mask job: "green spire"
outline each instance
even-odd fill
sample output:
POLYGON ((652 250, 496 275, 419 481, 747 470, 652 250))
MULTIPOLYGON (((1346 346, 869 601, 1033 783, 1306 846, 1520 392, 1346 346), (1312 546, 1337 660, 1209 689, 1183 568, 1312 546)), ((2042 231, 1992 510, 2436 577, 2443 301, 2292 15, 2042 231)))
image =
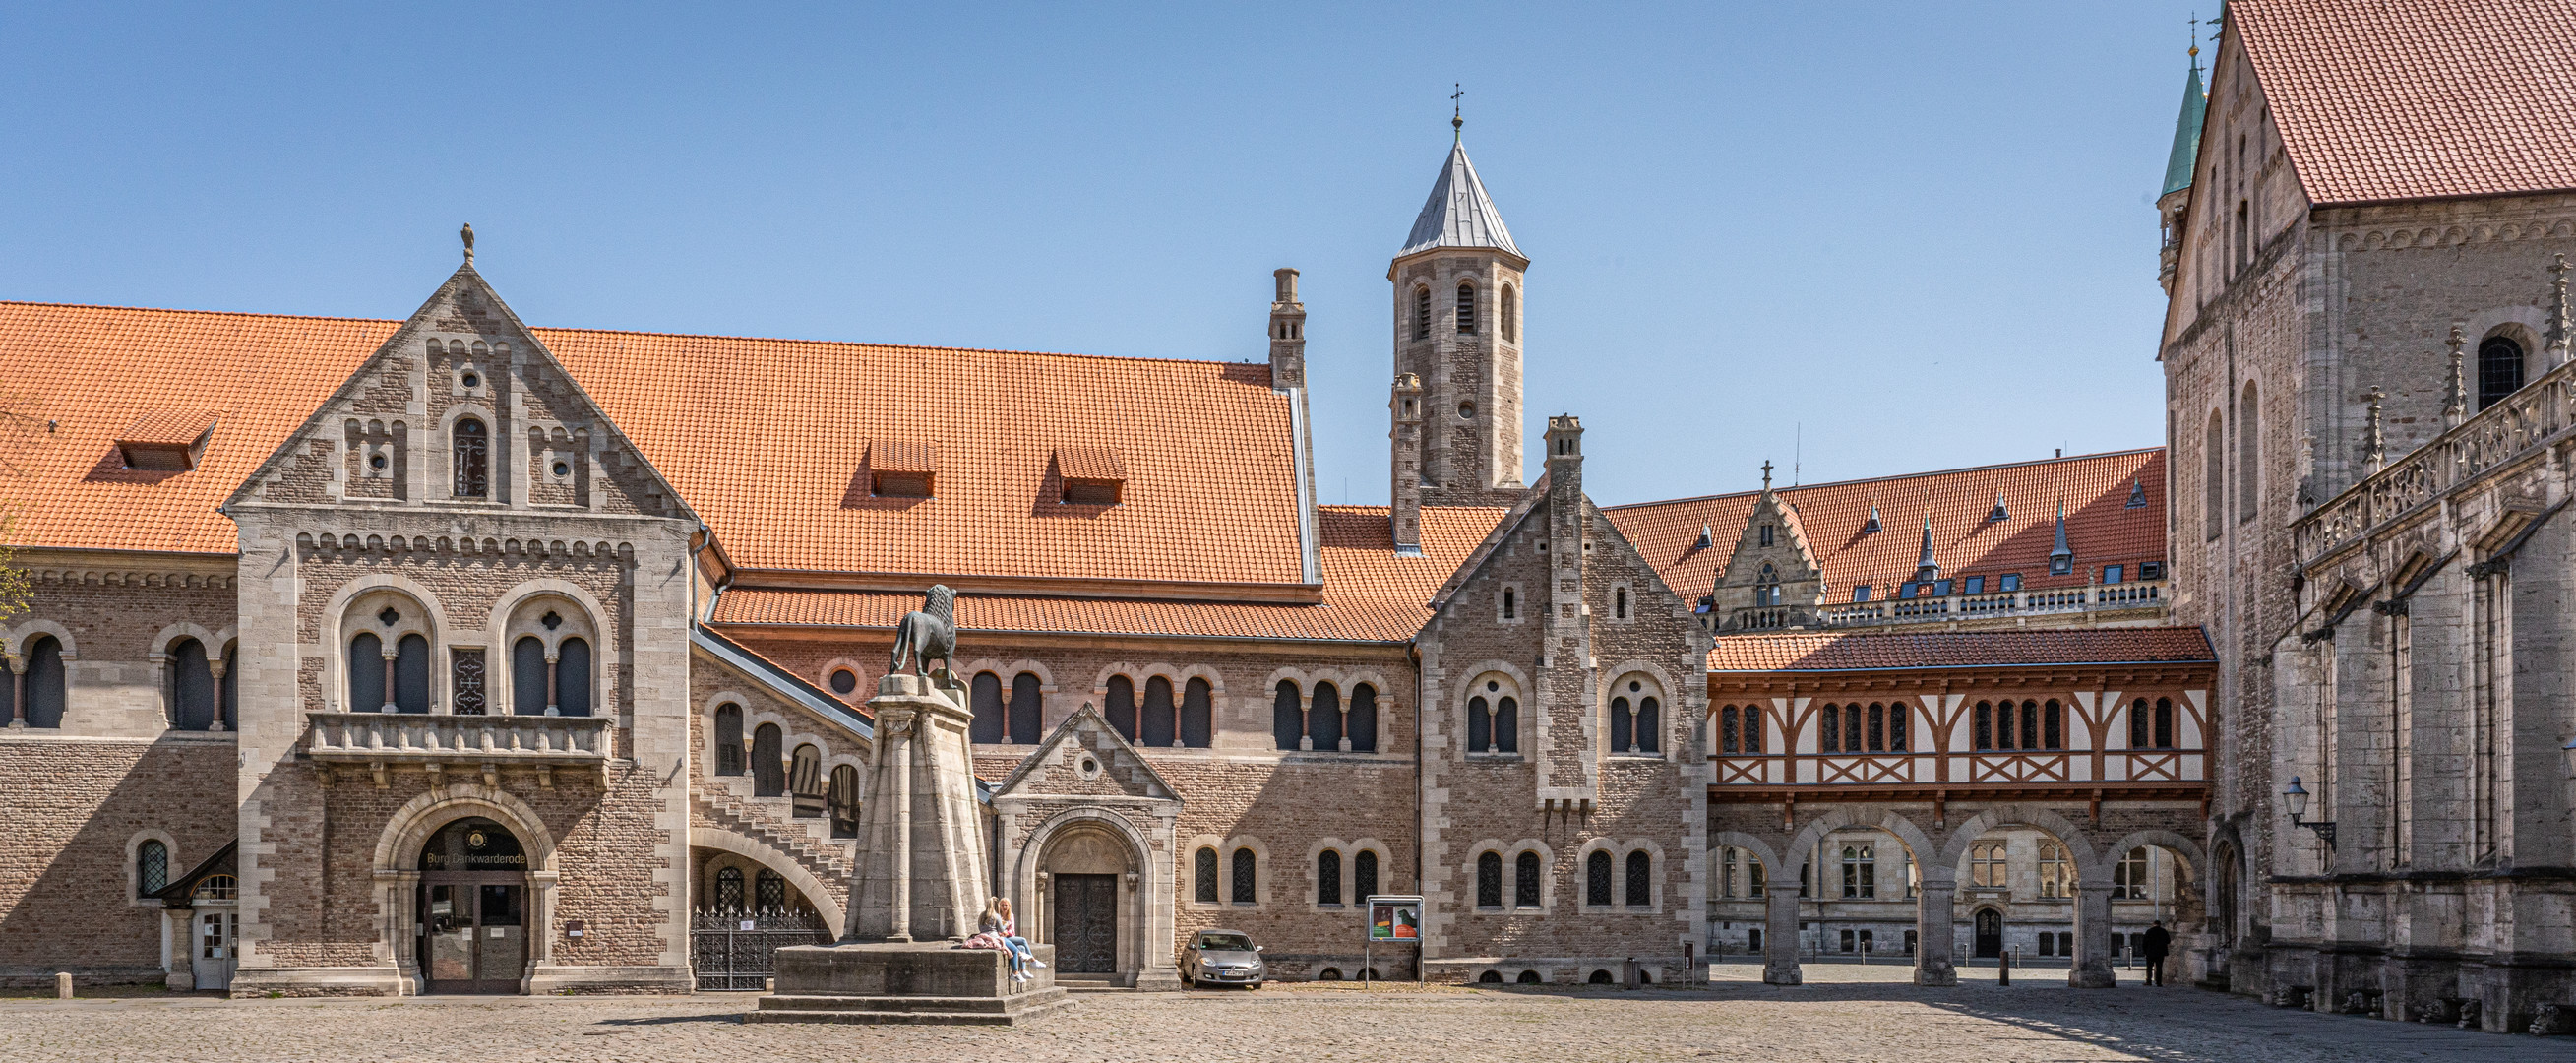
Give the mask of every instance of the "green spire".
POLYGON ((2190 186, 2207 104, 2195 46, 2167 166, 2161 197, 2190 186))

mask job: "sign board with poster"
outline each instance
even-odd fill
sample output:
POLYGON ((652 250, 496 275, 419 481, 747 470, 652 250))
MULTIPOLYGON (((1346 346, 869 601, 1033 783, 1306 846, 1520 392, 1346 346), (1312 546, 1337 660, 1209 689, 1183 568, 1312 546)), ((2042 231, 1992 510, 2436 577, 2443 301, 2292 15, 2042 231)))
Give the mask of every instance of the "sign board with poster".
MULTIPOLYGON (((1420 945, 1424 900, 1421 896, 1397 895, 1373 895, 1366 898, 1364 903, 1367 919, 1364 941, 1364 971, 1374 971, 1373 948, 1380 942, 1420 945)), ((1423 976, 1417 959, 1416 970, 1418 984, 1423 976)))

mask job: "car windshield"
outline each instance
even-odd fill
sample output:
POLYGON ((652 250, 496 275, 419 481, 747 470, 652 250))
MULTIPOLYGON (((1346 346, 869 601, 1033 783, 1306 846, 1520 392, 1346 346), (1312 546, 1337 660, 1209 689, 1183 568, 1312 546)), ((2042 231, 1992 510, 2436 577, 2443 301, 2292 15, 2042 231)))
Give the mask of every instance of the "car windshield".
POLYGON ((1202 933, 1199 940, 1199 948, 1204 951, 1250 951, 1254 947, 1247 936, 1239 934, 1215 933, 1202 933))

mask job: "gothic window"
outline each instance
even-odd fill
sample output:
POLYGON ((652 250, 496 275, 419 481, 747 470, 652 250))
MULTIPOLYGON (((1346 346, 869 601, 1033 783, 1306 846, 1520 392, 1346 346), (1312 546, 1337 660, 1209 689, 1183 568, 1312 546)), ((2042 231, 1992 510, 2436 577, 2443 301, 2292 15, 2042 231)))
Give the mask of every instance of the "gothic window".
POLYGON ((1624 904, 1631 908, 1646 908, 1652 906, 1652 857, 1646 850, 1633 850, 1626 858, 1624 904))
POLYGON ((1535 908, 1541 904, 1541 857, 1534 851, 1523 851, 1516 859, 1514 897, 1515 908, 1535 908))
POLYGON ((1612 904, 1613 884, 1613 860, 1608 852, 1595 850, 1586 857, 1585 905, 1596 907, 1607 907, 1612 904))
POLYGON ((810 743, 798 745, 793 754, 790 776, 790 790, 792 795, 791 814, 794 818, 818 818, 824 815, 826 804, 820 750, 810 743))
POLYGON ((2175 747, 2175 717, 2172 701, 2168 698, 2158 698, 2153 723, 2153 736, 2155 748, 2170 749, 2175 747))
POLYGON ((2064 748, 2064 706, 2056 699, 2049 699, 2041 705, 2041 721, 2042 727, 2041 746, 2046 749, 2057 750, 2064 748))
POLYGON ((1423 340, 1429 338, 1431 317, 1430 289, 1426 286, 1417 286, 1415 294, 1415 325, 1412 336, 1416 340, 1423 340))
POLYGON ((716 775, 737 776, 745 774, 747 759, 744 747, 744 719, 742 707, 729 702, 717 706, 715 717, 716 775))
POLYGON ((1722 708, 1720 715, 1720 752, 1727 754, 1738 753, 1738 728, 1739 724, 1738 709, 1734 706, 1730 705, 1722 708))
POLYGON ((2240 523, 2251 521, 2256 516, 2259 498, 2259 423, 2256 383, 2248 381, 2243 389, 2238 409, 2237 430, 2239 441, 2238 481, 2239 492, 2238 519, 2240 523))
POLYGON ((727 867, 719 870, 716 875, 715 896, 716 907, 723 912, 740 912, 745 906, 744 874, 738 867, 727 867))
POLYGON ((1144 746, 1165 747, 1174 745, 1178 721, 1172 685, 1168 678, 1156 676, 1147 681, 1140 722, 1144 746))
POLYGON ((1239 848, 1233 851, 1231 858, 1231 888, 1230 899, 1232 903, 1247 905, 1257 902, 1256 855, 1250 848, 1239 848))
POLYGON ((559 643, 555 672, 556 693, 554 703, 562 716, 588 717, 593 713, 593 666, 591 645, 584 639, 572 636, 559 643))
POLYGON ((2207 422, 2204 447, 2204 532, 2206 540, 2216 540, 2223 533, 2225 501, 2225 464, 2223 420, 2220 411, 2212 411, 2207 422))
POLYGON ((1839 752, 1841 748, 1841 714, 1837 705, 1827 704, 1820 713, 1821 733, 1820 752, 1829 753, 1839 752))
POLYGON ((1281 750, 1295 750, 1299 748, 1303 731, 1302 708, 1298 689, 1292 681, 1281 680, 1274 690, 1274 745, 1281 750))
MULTIPOLYGON (((1760 567, 1755 588, 1755 605, 1760 606, 1777 606, 1781 600, 1779 578, 1773 565, 1767 562, 1760 567)), ((1769 526, 1765 525, 1766 540, 1769 526)))
POLYGON ((1992 704, 1986 701, 1979 701, 1975 707, 1973 715, 1972 734, 1973 749, 1981 751, 1993 749, 1992 704))
POLYGON ((2482 410, 2519 389, 2524 383, 2524 352, 2520 344, 2506 336, 2495 336, 2482 341, 2478 350, 2478 408, 2482 410))
POLYGON ((1971 886, 1983 888, 2001 888, 2007 885, 2008 868, 2006 844, 2001 842, 1980 842, 1971 846, 1971 886))
POLYGON ((1347 714, 1348 721, 1347 732, 1352 752, 1374 752, 1377 726, 1377 692, 1371 684, 1360 684, 1353 689, 1347 714))
POLYGON ((1513 286, 1507 284, 1501 287, 1499 299, 1498 316, 1498 324, 1502 339, 1511 342, 1517 342, 1517 303, 1516 292, 1513 286))
POLYGON ((1042 736, 1041 681, 1035 674, 1023 672, 1015 676, 1012 685, 1009 709, 1006 718, 1003 742, 1017 744, 1036 744, 1042 736))
POLYGON ((1213 847, 1201 847, 1195 852, 1193 861, 1194 881, 1193 900, 1198 903, 1214 904, 1219 902, 1219 864, 1217 852, 1213 847))
POLYGON ((1110 677, 1107 686, 1104 715, 1111 727, 1130 743, 1138 741, 1136 697, 1133 682, 1125 675, 1110 677))
POLYGON ((755 729, 752 747, 752 771, 756 796, 765 797, 783 796, 788 791, 784 759, 783 732, 776 724, 764 723, 755 729))
POLYGON ((136 879, 138 896, 148 896, 168 885, 169 856, 167 846, 158 839, 146 839, 136 849, 136 879))
POLYGON ((828 794, 831 836, 837 840, 858 837, 861 805, 859 774, 855 767, 845 764, 833 767, 830 776, 828 794))
POLYGON ((2150 872, 2147 851, 2143 846, 2125 852, 2114 868, 2112 899, 2147 899, 2150 881, 2150 872))
POLYGON ((1379 862, 1377 854, 1371 850, 1360 850, 1354 856, 1352 898, 1355 903, 1364 902, 1379 892, 1379 862))
POLYGON ((168 698, 170 725, 176 730, 209 730, 215 721, 216 684, 206 649, 201 642, 193 638, 183 638, 173 644, 168 654, 169 685, 168 698))
POLYGON ((1339 852, 1328 849, 1318 854, 1316 865, 1316 900, 1319 905, 1342 905, 1341 856, 1339 852))
POLYGON ((529 634, 518 639, 512 644, 511 652, 512 712, 518 715, 543 715, 549 703, 547 695, 547 663, 542 639, 529 634))
POLYGON ((470 417, 460 419, 453 425, 454 494, 459 497, 487 497, 489 493, 489 434, 483 421, 470 417))
POLYGON ((1841 850, 1842 896, 1848 899, 1871 899, 1875 897, 1875 868, 1874 845, 1846 845, 1841 850))
POLYGON ((1192 748, 1210 748, 1213 742, 1212 686, 1205 678, 1194 678, 1185 683, 1179 717, 1179 744, 1192 748))
POLYGON ((1504 753, 1517 753, 1517 726, 1518 704, 1515 698, 1505 695, 1499 699, 1493 719, 1493 743, 1496 751, 1504 753))
POLYGON ((991 672, 980 672, 970 682, 970 705, 971 709, 970 738, 974 744, 991 744, 1003 742, 1005 712, 1000 676, 991 672))
POLYGON ((1481 908, 1500 908, 1502 904, 1502 860, 1498 853, 1488 850, 1477 857, 1477 886, 1476 903, 1481 908))
POLYGON ((1469 283, 1462 282, 1457 289, 1456 323, 1458 332, 1462 334, 1471 334, 1477 331, 1476 326, 1477 301, 1475 288, 1469 283))
POLYGON ((1491 706, 1485 697, 1479 695, 1470 699, 1467 708, 1467 752, 1491 752, 1491 706))
POLYGON ((2043 898, 2065 898, 2073 896, 2072 889, 2073 879, 2070 864, 2063 846, 2053 841, 2042 841, 2038 848, 2039 896, 2043 898))
POLYGON ((1342 723, 1341 699, 1337 689, 1332 683, 1318 683, 1315 688, 1309 716, 1309 729, 1315 750, 1338 750, 1340 746, 1342 723))
POLYGON ((771 913, 783 913, 786 907, 786 885, 782 876, 774 871, 764 868, 757 872, 754 880, 755 902, 759 911, 771 913))
MULTIPOLYGON (((487 664, 485 650, 481 648, 460 648, 451 648, 452 709, 457 715, 483 715, 489 712, 487 664)), ((232 673, 227 669, 228 683, 232 673)))

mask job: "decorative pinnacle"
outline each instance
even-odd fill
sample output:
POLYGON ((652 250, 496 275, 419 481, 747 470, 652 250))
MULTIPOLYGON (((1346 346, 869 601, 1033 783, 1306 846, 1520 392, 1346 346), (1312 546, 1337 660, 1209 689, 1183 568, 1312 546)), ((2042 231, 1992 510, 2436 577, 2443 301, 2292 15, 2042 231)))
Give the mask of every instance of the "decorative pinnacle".
POLYGON ((2365 396, 2368 402, 2367 417, 2365 428, 2363 459, 2368 472, 2376 473, 2385 465, 2385 445, 2383 425, 2383 402, 2386 392, 2375 385, 2365 396))
POLYGON ((1774 467, 1772 463, 1766 459, 1765 463, 1761 467, 1763 478, 1763 490, 1767 492, 1771 489, 1772 473, 1774 467))
MULTIPOLYGON (((2546 339, 2546 346, 2550 349, 2565 352, 2576 339, 2570 333, 2576 333, 2576 309, 2571 309, 2568 274, 2571 268, 2566 253, 2556 254, 2550 270, 2553 274, 2551 311, 2549 325, 2550 334, 2546 339)), ((2567 355, 2563 353, 2556 360, 2565 362, 2567 355)))
POLYGON ((463 258, 468 265, 474 261, 474 248, 475 238, 472 226, 468 223, 463 225, 460 234, 463 245, 463 258))
POLYGON ((2445 403, 2442 413, 2446 428, 2456 427, 2467 418, 2467 398, 2465 392, 2464 334, 2460 324, 2454 323, 2450 328, 2447 341, 2449 353, 2445 403))

